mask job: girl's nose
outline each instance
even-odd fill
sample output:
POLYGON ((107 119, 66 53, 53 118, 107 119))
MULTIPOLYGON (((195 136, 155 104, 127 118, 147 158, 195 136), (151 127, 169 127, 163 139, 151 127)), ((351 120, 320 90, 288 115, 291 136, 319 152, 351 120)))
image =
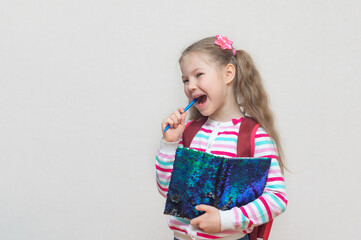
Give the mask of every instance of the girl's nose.
POLYGON ((197 85, 196 85, 195 81, 189 80, 189 82, 188 86, 189 90, 193 91, 197 89, 197 85))

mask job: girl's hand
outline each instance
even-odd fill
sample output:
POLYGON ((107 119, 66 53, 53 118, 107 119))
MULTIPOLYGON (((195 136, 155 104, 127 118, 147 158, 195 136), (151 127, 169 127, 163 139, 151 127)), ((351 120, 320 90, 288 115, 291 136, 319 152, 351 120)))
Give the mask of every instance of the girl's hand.
POLYGON ((185 123, 186 113, 184 112, 184 108, 179 108, 179 109, 175 111, 163 121, 161 125, 163 133, 163 140, 167 142, 174 142, 179 141, 180 137, 183 132, 185 128, 185 123), (170 127, 165 133, 164 130, 167 126, 168 124, 170 127))
POLYGON ((198 226, 199 229, 207 233, 213 234, 215 233, 219 233, 221 230, 221 223, 219 211, 218 209, 212 206, 206 205, 201 204, 201 205, 196 206, 196 210, 200 211, 204 211, 206 212, 202 215, 198 217, 191 220, 190 224, 194 226, 198 226))

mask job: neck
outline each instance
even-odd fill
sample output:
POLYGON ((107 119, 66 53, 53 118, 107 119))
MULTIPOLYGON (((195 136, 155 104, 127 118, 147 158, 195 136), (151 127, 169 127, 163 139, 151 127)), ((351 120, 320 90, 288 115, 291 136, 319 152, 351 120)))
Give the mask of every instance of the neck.
POLYGON ((244 117, 244 115, 240 109, 240 108, 237 103, 235 98, 231 97, 233 98, 228 99, 228 101, 225 100, 223 107, 213 114, 209 116, 212 120, 223 122, 227 122, 232 120, 233 119, 238 119, 242 117, 244 117))

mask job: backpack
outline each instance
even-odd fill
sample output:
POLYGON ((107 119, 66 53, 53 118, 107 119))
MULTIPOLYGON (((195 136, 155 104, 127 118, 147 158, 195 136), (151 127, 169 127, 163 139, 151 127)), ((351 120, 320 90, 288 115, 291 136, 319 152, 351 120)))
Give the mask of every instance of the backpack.
MULTIPOLYGON (((239 131, 238 135, 237 146, 237 157, 253 157, 254 153, 255 145, 255 135, 257 130, 260 125, 256 121, 251 118, 246 116, 242 121, 239 131)), ((200 129, 207 120, 207 117, 203 117, 192 121, 188 123, 184 131, 182 136, 183 140, 183 146, 189 148, 192 141, 195 136, 200 129)), ((257 240, 258 237, 264 240, 268 240, 273 221, 273 218, 272 220, 262 225, 255 227, 250 234, 249 232, 250 240, 257 240)))

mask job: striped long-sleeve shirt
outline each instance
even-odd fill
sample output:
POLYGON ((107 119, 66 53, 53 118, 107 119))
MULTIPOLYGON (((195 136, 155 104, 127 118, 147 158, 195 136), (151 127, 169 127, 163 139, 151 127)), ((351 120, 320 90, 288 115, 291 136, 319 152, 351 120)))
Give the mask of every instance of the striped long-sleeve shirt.
MULTIPOLYGON (((241 207, 235 207, 229 210, 224 211, 220 211, 221 223, 221 232, 216 234, 208 234, 190 225, 190 221, 177 217, 171 216, 168 223, 170 228, 178 239, 237 239, 252 231, 255 226, 261 225, 271 220, 285 211, 287 204, 285 184, 278 161, 278 157, 276 145, 263 128, 259 127, 256 132, 255 137, 255 146, 254 157, 268 157, 272 159, 265 188, 263 194, 255 200, 241 207)), ((207 122, 201 128, 192 141, 190 148, 220 156, 229 157, 237 157, 237 141, 239 128, 242 123, 243 118, 226 122, 218 122, 208 118, 207 122)), ((166 197, 171 176, 175 157, 175 151, 178 146, 183 147, 182 139, 178 142, 169 143, 162 140, 156 156, 156 175, 158 190, 160 194, 166 197)))

